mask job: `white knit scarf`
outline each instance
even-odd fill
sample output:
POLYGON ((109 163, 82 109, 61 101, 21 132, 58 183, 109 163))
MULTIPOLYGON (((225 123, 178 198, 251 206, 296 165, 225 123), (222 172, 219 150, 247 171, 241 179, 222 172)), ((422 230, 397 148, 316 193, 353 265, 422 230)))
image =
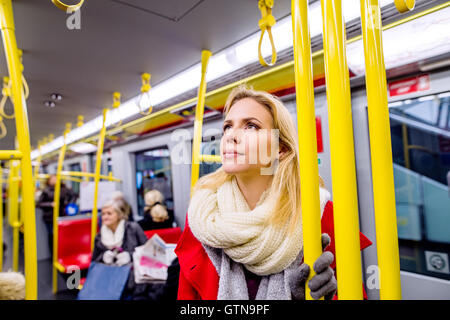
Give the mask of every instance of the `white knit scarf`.
POLYGON ((126 220, 122 219, 121 220, 116 228, 115 232, 114 232, 109 228, 105 225, 102 225, 100 230, 101 236, 101 241, 104 246, 109 249, 113 249, 115 247, 121 247, 123 242, 124 235, 125 229, 125 221, 126 220))
MULTIPOLYGON (((279 227, 267 225, 266 220, 273 214, 274 204, 272 197, 268 197, 268 189, 263 193, 255 208, 251 211, 238 186, 235 177, 221 185, 216 191, 208 189, 201 189, 196 192, 191 200, 188 211, 188 218, 190 227, 195 237, 202 243, 215 248, 222 248, 227 255, 234 261, 243 264, 250 271, 261 276, 280 272, 290 265, 298 255, 302 247, 302 229, 300 224, 292 235, 288 235, 289 226, 279 227)), ((323 198, 321 189, 321 212, 323 212, 323 198)))

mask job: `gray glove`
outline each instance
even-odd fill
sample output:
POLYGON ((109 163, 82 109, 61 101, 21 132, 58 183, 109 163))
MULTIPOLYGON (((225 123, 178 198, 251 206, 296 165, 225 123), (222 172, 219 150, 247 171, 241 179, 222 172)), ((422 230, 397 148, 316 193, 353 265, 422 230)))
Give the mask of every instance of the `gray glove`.
MULTIPOLYGON (((313 269, 316 273, 308 283, 311 293, 311 297, 316 300, 322 297, 328 300, 332 299, 337 288, 337 283, 333 271, 330 266, 334 259, 334 255, 330 252, 325 252, 314 262, 313 269)), ((305 283, 309 275, 310 269, 309 265, 303 263, 290 277, 289 281, 293 298, 297 300, 305 300, 305 290, 304 292, 305 283)), ((330 244, 331 240, 328 234, 324 233, 321 238, 322 242, 322 251, 330 244)))

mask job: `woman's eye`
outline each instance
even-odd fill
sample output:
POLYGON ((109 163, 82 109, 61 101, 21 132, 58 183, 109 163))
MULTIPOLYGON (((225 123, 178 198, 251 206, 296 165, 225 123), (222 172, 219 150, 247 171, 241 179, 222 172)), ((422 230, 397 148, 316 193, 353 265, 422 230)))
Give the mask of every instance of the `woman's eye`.
POLYGON ((231 125, 226 124, 228 125, 224 125, 223 128, 223 130, 224 132, 231 127, 229 126, 231 125))
POLYGON ((259 128, 257 125, 252 123, 248 123, 247 126, 247 128, 249 128, 258 130, 259 128))

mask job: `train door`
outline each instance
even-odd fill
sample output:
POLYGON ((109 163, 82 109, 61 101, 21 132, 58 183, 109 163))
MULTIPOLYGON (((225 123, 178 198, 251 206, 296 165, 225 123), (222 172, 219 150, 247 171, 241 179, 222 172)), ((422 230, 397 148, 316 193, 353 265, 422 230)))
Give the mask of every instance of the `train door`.
MULTIPOLYGON (((402 299, 450 299, 450 270, 449 266, 450 246, 450 192, 447 178, 450 172, 450 85, 444 80, 450 76, 450 72, 445 72, 438 75, 415 76, 389 84, 390 98, 389 109, 391 136, 391 145, 393 156, 393 164, 402 290, 402 299), (397 89, 403 86, 403 91, 397 89)), ((354 119, 355 143, 357 154, 358 188, 362 231, 369 234, 375 245, 365 253, 364 262, 369 298, 371 294, 376 294, 377 284, 370 279, 376 270, 371 267, 376 265, 376 244, 374 233, 373 209, 370 209, 371 196, 368 189, 371 185, 370 174, 370 152, 368 155, 368 133, 362 132, 368 128, 366 102, 360 97, 357 106, 357 115, 354 119), (358 149, 366 139, 366 147, 358 149)))
POLYGON ((165 199, 165 204, 169 210, 169 212, 173 212, 174 208, 174 201, 172 183, 172 175, 170 153, 167 146, 164 146, 144 151, 136 152, 135 155, 136 179, 137 201, 138 215, 143 216, 145 203, 144 198, 146 192, 155 189, 161 192, 165 199))

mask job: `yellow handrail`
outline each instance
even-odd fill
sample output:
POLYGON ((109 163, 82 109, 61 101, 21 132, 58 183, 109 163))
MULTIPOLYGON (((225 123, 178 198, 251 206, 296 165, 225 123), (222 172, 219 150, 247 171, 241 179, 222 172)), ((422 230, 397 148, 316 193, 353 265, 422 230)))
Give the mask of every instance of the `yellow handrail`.
POLYGON ((221 163, 222 161, 220 156, 216 155, 200 155, 199 158, 199 162, 212 162, 221 163))
MULTIPOLYGON (((314 95, 312 62, 308 15, 308 6, 306 1, 300 0, 292 0, 292 19, 294 42, 295 81, 296 91, 298 134, 300 173, 300 187, 301 193, 304 258, 304 262, 310 266, 312 266, 322 252, 321 239, 321 220, 319 186, 319 176, 317 154, 316 122, 315 118, 314 95)), ((307 300, 312 300, 310 293, 309 285, 305 285, 306 292, 305 296, 307 300)), ((308 281, 314 276, 314 270, 311 268, 308 281)))
MULTIPOLYGON (((61 180, 64 180, 77 182, 81 183, 81 182, 85 181, 85 180, 68 176, 61 175, 61 180)), ((47 174, 38 174, 38 175, 34 177, 39 180, 44 180, 46 179, 51 175, 47 174)))
POLYGON ((66 123, 66 128, 63 135, 63 145, 60 150, 57 167, 56 174, 56 182, 54 188, 53 214, 53 246, 52 273, 53 293, 56 294, 57 292, 57 271, 56 264, 58 260, 58 221, 60 206, 61 177, 62 177, 61 173, 62 169, 67 146, 66 141, 67 136, 71 129, 71 123, 66 123))
MULTIPOLYGON (((96 174, 94 173, 83 172, 75 171, 63 171, 62 170, 61 175, 66 176, 75 176, 84 177, 95 178, 96 174)), ((122 180, 109 175, 99 175, 99 178, 105 180, 119 182, 122 180)))
POLYGON ((326 85, 329 120, 331 165, 334 212, 334 221, 336 256, 336 267, 338 274, 337 278, 339 299, 362 299, 362 272, 360 250, 358 212, 358 203, 356 183, 355 161, 351 109, 351 103, 349 73, 346 57, 345 34, 345 25, 342 14, 342 0, 321 0, 323 20, 323 31, 326 85))
POLYGON ((25 259, 26 299, 37 299, 37 258, 36 237, 34 187, 31 160, 31 152, 29 130, 26 103, 24 96, 21 67, 15 34, 12 5, 11 0, 0 0, 0 16, 2 33, 5 52, 10 78, 12 82, 11 90, 14 103, 16 129, 19 148, 23 155, 21 162, 21 170, 23 179, 22 188, 22 206, 24 217, 24 245, 25 259))
POLYGON ((366 84, 371 157, 373 192, 376 232, 380 287, 380 299, 401 299, 400 266, 398 243, 396 208, 392 158, 390 126, 388 106, 386 74, 383 51, 381 27, 381 14, 378 0, 361 0, 361 18, 365 58, 366 78, 366 84))
POLYGON ((22 159, 23 155, 21 151, 17 150, 0 150, 0 160, 18 160, 22 159))
POLYGON ((95 183, 93 204, 91 226, 91 252, 94 248, 95 237, 97 232, 98 210, 98 206, 97 202, 98 196, 98 187, 100 179, 101 165, 101 161, 103 152, 104 142, 106 134, 106 120, 108 109, 104 107, 103 111, 102 126, 100 133, 100 137, 98 141, 96 160, 95 172, 94 181, 95 183))
POLYGON ((199 168, 200 148, 202 137, 202 127, 204 110, 206 87, 206 75, 208 64, 210 58, 212 53, 207 50, 203 50, 201 56, 201 80, 198 91, 198 98, 197 105, 195 111, 194 133, 192 149, 191 181, 191 197, 193 188, 197 181, 199 177, 199 168))

